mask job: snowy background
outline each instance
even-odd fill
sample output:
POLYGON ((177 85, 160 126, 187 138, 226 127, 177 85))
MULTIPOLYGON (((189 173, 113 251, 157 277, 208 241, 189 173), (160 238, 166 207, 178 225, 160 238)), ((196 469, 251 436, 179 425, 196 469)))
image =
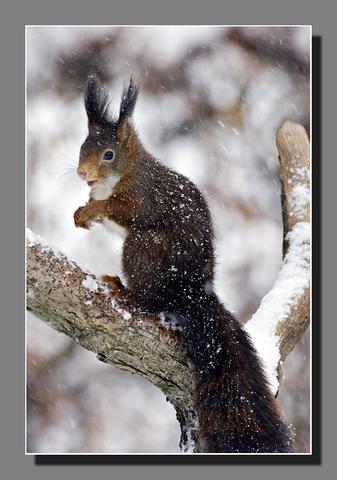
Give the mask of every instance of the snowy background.
MULTIPOLYGON (((217 261, 216 276, 217 292, 225 304, 242 322, 246 322, 257 308, 263 296, 272 286, 281 262, 282 248, 282 231, 277 153, 275 145, 275 131, 285 119, 297 121, 310 130, 310 85, 309 81, 310 29, 306 27, 30 27, 27 31, 27 225, 62 250, 84 268, 96 274, 120 274, 121 239, 97 226, 90 232, 73 227, 73 212, 88 199, 89 187, 75 176, 79 149, 86 136, 86 119, 83 101, 83 89, 92 67, 99 71, 111 93, 112 107, 117 110, 122 88, 132 72, 140 83, 141 90, 134 117, 135 124, 146 147, 164 163, 186 175, 198 185, 208 200, 215 224, 217 261)), ((27 318, 27 451, 32 452, 177 452, 180 432, 173 408, 158 389, 139 377, 119 371, 98 361, 93 353, 87 352, 28 313, 27 318)), ((296 428, 296 451, 307 452, 310 448, 310 342, 308 331, 284 363, 285 377, 279 396, 286 421, 296 428)))

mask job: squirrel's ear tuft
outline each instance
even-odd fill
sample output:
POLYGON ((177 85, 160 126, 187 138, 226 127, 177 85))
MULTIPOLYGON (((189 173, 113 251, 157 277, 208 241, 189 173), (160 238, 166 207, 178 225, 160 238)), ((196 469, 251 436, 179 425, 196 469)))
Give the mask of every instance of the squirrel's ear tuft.
POLYGON ((86 90, 85 97, 85 106, 88 118, 89 128, 95 126, 104 124, 109 123, 110 120, 108 112, 109 102, 109 95, 101 85, 98 79, 95 75, 91 75, 89 78, 86 90))
POLYGON ((136 102, 139 91, 138 85, 135 81, 133 76, 130 77, 129 86, 125 87, 122 95, 119 116, 119 122, 123 122, 124 120, 132 115, 136 102))

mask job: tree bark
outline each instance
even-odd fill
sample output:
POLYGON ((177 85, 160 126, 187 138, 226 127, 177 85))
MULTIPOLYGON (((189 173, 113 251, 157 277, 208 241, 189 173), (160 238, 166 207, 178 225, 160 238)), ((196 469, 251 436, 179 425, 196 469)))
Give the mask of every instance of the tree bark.
MULTIPOLYGON (((178 332, 168 327, 162 318, 126 308, 110 297, 108 289, 91 274, 84 272, 60 252, 50 247, 45 241, 28 230, 27 235, 27 308, 57 330, 64 333, 85 348, 97 354, 99 359, 124 370, 141 375, 160 388, 175 408, 182 432, 181 447, 183 451, 201 452, 201 450, 193 401, 194 383, 193 370, 189 363, 178 332)), ((310 309, 309 280, 310 273, 309 222, 309 203, 305 201, 309 187, 309 144, 303 127, 287 121, 277 132, 277 146, 279 151, 282 188, 282 202, 284 229, 284 258, 278 279, 273 288, 263 300, 258 310, 245 327, 251 335, 264 362, 269 375, 274 381, 277 391, 278 383, 276 376, 277 368, 301 337, 308 325, 310 309), (274 350, 271 361, 269 352, 265 352, 265 342, 271 339, 274 350), (272 305, 276 298, 279 302, 275 312, 272 305), (285 288, 288 280, 295 290, 285 288)))

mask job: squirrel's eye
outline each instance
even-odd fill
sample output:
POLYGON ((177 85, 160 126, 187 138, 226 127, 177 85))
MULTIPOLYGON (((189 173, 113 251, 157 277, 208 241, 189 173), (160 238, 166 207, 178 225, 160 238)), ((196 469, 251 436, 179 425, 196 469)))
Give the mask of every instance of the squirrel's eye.
POLYGON ((114 153, 110 150, 109 150, 105 152, 103 156, 103 159, 106 160, 112 160, 114 155, 114 153))

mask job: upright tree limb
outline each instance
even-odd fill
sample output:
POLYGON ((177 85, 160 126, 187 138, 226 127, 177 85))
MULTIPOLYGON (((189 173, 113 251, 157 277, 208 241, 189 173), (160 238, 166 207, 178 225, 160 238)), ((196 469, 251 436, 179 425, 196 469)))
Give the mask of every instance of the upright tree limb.
POLYGON ((284 360, 302 336, 309 324, 310 318, 310 290, 309 286, 310 268, 310 147, 308 138, 304 128, 300 125, 290 122, 286 122, 277 133, 276 141, 279 153, 281 181, 282 187, 282 208, 284 232, 284 257, 288 255, 295 242, 299 242, 300 249, 298 263, 301 263, 297 273, 303 277, 303 290, 292 303, 290 312, 287 317, 278 324, 276 333, 280 338, 280 346, 281 360, 284 360), (300 229, 305 230, 304 236, 298 239, 294 238, 294 234, 300 229))
POLYGON ((274 286, 263 299, 259 308, 245 327, 252 337, 266 365, 269 378, 275 393, 278 389, 279 377, 278 373, 280 364, 293 349, 308 327, 310 318, 310 147, 308 137, 303 127, 287 120, 277 132, 276 143, 279 153, 281 188, 281 197, 283 224, 283 262, 274 286))
MULTIPOLYGON (((99 359, 130 372, 139 374, 161 389, 175 407, 182 430, 182 450, 201 452, 193 400, 194 384, 193 370, 189 363, 178 332, 166 327, 160 318, 125 308, 109 296, 108 289, 91 274, 84 272, 61 253, 51 248, 45 241, 28 230, 27 235, 27 308, 57 330, 64 333, 87 349, 96 353, 99 359)), ((307 327, 309 320, 310 229, 309 224, 309 144, 303 127, 287 121, 277 132, 277 146, 279 151, 282 187, 282 203, 284 227, 284 260, 274 287, 264 298, 258 310, 245 327, 251 335, 259 353, 263 359, 274 391, 278 389, 276 373, 279 364, 295 346, 307 327)))

